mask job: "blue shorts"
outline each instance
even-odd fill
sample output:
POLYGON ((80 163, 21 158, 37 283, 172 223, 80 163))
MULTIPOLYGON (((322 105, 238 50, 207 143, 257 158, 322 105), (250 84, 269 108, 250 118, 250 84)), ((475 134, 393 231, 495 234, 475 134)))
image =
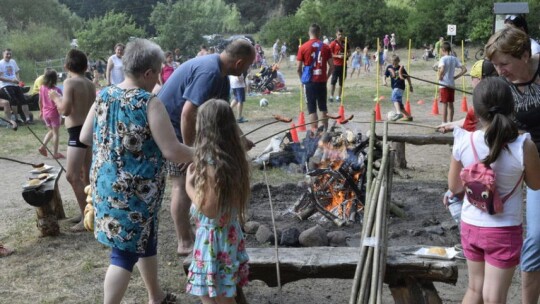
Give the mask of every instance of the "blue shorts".
POLYGON ((403 108, 403 101, 402 103, 403 94, 404 90, 398 88, 394 88, 392 91, 391 100, 392 102, 396 102, 400 104, 400 108, 403 108))
POLYGON ((521 255, 521 270, 525 272, 532 272, 540 270, 540 221, 538 221, 540 214, 540 190, 533 190, 527 187, 526 204, 526 236, 523 245, 521 255))
POLYGON ((233 88, 232 91, 234 98, 237 102, 242 103, 244 102, 246 98, 245 95, 245 88, 233 88))
POLYGON ((148 238, 148 243, 145 249, 145 253, 136 253, 119 249, 113 247, 110 256, 110 264, 114 265, 127 270, 127 271, 132 272, 134 266, 138 261, 139 258, 144 258, 154 256, 157 254, 157 237, 154 236, 154 229, 152 224, 150 236, 148 238))

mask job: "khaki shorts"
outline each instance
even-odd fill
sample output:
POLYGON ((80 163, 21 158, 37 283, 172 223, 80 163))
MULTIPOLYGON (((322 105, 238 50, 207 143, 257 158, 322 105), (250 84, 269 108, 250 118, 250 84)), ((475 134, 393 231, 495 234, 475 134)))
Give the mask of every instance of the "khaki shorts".
POLYGON ((182 176, 186 175, 186 168, 182 168, 182 165, 183 167, 184 163, 177 163, 166 160, 166 169, 169 176, 182 176))

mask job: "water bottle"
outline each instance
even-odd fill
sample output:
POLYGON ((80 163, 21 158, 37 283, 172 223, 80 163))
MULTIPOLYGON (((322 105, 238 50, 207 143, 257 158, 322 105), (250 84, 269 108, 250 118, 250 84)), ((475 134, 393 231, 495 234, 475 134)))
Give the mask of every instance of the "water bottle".
POLYGON ((461 200, 456 196, 450 196, 453 194, 448 190, 445 194, 448 198, 448 208, 452 216, 452 217, 456 222, 458 225, 460 222, 462 205, 463 201, 461 200))

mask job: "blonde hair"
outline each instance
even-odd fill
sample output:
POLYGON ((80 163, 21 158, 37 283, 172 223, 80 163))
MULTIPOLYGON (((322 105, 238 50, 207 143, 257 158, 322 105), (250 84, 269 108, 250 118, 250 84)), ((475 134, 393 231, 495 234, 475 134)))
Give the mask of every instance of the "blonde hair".
POLYGON ((199 107, 197 115, 194 164, 195 168, 195 184, 196 198, 200 201, 204 201, 205 189, 211 188, 215 189, 219 214, 234 215, 233 211, 237 211, 240 222, 244 223, 250 192, 250 172, 243 141, 240 136, 240 131, 237 125, 232 109, 226 101, 212 98, 199 107), (208 185, 208 166, 213 166, 215 173, 215 185, 208 185))

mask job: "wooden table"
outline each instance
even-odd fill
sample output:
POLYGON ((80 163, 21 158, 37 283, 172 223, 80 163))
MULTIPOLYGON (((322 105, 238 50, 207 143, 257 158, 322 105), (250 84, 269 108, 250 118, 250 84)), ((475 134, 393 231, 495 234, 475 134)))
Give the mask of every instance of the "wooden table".
MULTIPOLYGON (((60 193, 58 187, 58 182, 62 173, 62 169, 54 167, 47 173, 56 175, 55 177, 42 184, 39 188, 33 189, 27 189, 23 190, 22 195, 25 201, 36 208, 37 222, 37 226, 41 233, 41 236, 55 236, 59 234, 59 229, 58 220, 66 218, 60 193)), ((36 173, 30 173, 29 177, 36 178, 40 174, 36 173)))

